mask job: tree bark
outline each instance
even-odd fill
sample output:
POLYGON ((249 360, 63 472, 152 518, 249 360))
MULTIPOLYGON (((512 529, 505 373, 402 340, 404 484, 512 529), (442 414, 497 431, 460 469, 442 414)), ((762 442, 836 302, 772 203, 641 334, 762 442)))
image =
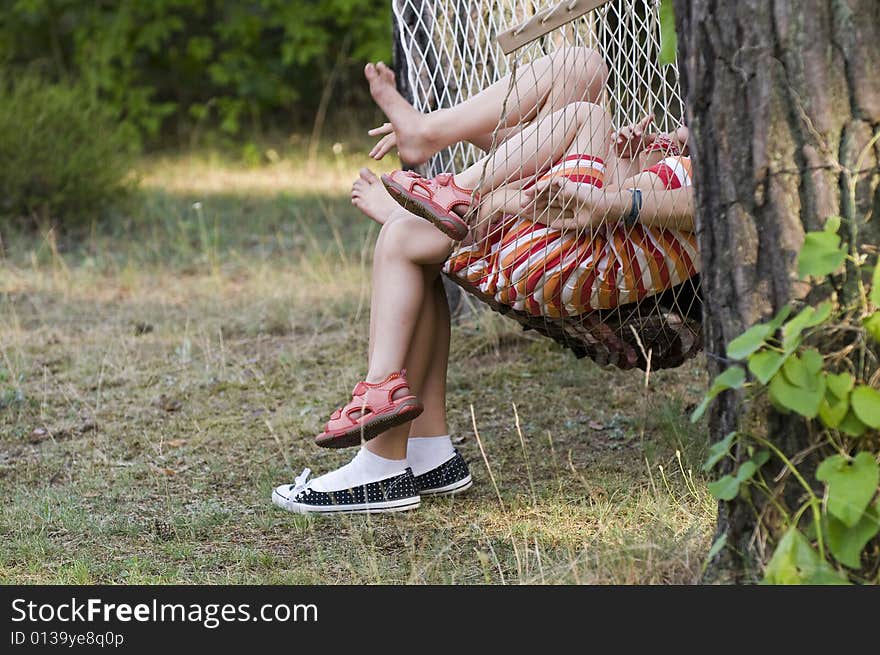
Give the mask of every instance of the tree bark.
MULTIPOLYGON (((830 215, 843 216, 842 235, 852 243, 874 248, 880 239, 880 147, 867 147, 880 125, 880 12, 875 0, 676 0, 682 76, 695 161, 698 213, 697 224, 705 299, 705 333, 709 372, 714 376, 723 368, 727 343, 749 326, 772 315, 788 301, 830 293, 828 288, 811 291, 796 279, 796 257, 806 231, 819 229, 830 215), (854 203, 848 190, 853 176, 857 176, 854 203)), ((764 555, 752 539, 756 521, 756 509, 740 499, 719 505, 717 535, 727 535, 727 546, 709 565, 708 581, 754 581, 764 555)), ((804 423, 768 410, 761 415, 767 433, 786 453, 800 452, 810 443, 804 423)), ((739 426, 742 409, 741 398, 727 391, 712 406, 708 425, 714 442, 739 426)), ((836 290, 840 294, 852 293, 852 285, 836 290)))

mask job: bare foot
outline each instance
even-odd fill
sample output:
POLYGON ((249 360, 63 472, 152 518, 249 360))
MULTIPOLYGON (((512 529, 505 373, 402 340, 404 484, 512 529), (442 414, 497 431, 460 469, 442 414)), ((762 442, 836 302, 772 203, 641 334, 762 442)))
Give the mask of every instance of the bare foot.
POLYGON ((367 216, 380 224, 384 224, 391 215, 398 211, 402 211, 402 207, 395 201, 376 175, 367 168, 361 168, 359 177, 353 184, 351 192, 351 202, 367 216))
POLYGON ((393 127, 397 149, 401 159, 406 165, 415 166, 423 163, 447 145, 440 142, 432 135, 426 123, 425 116, 410 105, 396 89, 394 73, 383 62, 374 65, 370 63, 365 68, 365 75, 369 83, 371 96, 386 115, 393 127))

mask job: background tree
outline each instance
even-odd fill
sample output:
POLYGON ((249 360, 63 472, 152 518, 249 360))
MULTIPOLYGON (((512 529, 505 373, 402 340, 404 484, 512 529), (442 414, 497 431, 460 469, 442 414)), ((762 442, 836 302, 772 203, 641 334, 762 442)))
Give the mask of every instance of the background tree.
POLYGON ((331 0, 324 2, 305 0, 165 0, 161 2, 70 0, 0 0, 0 70, 14 78, 26 73, 38 74, 48 82, 81 83, 150 141, 161 134, 191 137, 194 125, 219 128, 223 133, 238 136, 275 126, 309 128, 332 81, 335 105, 371 108, 362 73, 363 61, 390 57, 390 5, 369 0, 331 0))
MULTIPOLYGON (((797 277, 797 255, 807 231, 819 230, 830 216, 842 216, 841 234, 854 254, 874 255, 880 238, 880 224, 874 215, 880 208, 877 135, 880 124, 880 29, 876 0, 737 0, 675 0, 677 24, 689 124, 692 129, 698 178, 698 227, 706 311, 706 344, 710 373, 717 374, 724 366, 728 344, 749 326, 774 314, 792 300, 832 298, 843 308, 856 299, 862 272, 854 261, 828 283, 808 288, 797 277)), ((780 518, 747 492, 719 505, 718 536, 726 536, 726 546, 716 555, 708 576, 713 579, 741 581, 754 579, 761 540, 752 540, 760 516, 771 532, 782 529, 780 518)), ((800 454, 805 479, 815 481, 816 455, 809 452, 816 437, 801 418, 782 414, 769 403, 757 413, 759 427, 785 454, 800 454)), ((743 416, 742 396, 726 391, 711 408, 709 426, 715 442, 739 426, 743 416)), ((804 492, 788 476, 782 478, 782 496, 793 497, 804 492)), ((733 455, 740 463, 748 456, 741 444, 733 455)))

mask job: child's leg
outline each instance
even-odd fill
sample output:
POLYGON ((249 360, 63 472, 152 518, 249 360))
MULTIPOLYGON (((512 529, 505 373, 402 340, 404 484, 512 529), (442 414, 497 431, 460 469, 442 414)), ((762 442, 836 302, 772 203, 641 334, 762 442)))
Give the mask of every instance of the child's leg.
MULTIPOLYGON (((376 245, 371 313, 372 337, 372 355, 367 380, 382 379, 406 366, 410 368, 410 382, 417 393, 427 378, 427 371, 433 364, 432 351, 435 341, 448 333, 448 314, 440 314, 432 289, 442 263, 449 254, 451 242, 429 224, 404 212, 398 212, 383 227, 376 245), (447 321, 446 328, 434 329, 439 317, 447 321), (386 374, 380 372, 390 366, 386 374)), ((410 423, 404 423, 379 435, 365 445, 351 462, 310 482, 308 487, 319 492, 338 491, 400 475, 405 471, 410 423)), ((322 511, 324 498, 319 496, 319 506, 310 506, 307 497, 301 495, 293 485, 281 485, 273 496, 277 503, 293 511, 322 511)), ((435 391, 429 391, 429 416, 437 417, 443 410, 437 407, 435 391)), ((410 393, 409 389, 400 389, 391 397, 396 398, 410 393)), ((339 505, 340 511, 356 510, 339 505)))
POLYGON ((419 381, 418 394, 425 407, 424 413, 412 422, 410 432, 412 436, 425 437, 444 435, 448 434, 446 419, 446 388, 448 363, 450 344, 451 318, 443 282, 438 268, 433 278, 426 280, 426 290, 429 294, 425 304, 425 316, 430 315, 430 330, 425 330, 423 338, 414 340, 413 346, 419 348, 428 354, 427 365, 419 381))
POLYGON ((589 103, 578 102, 570 104, 558 111, 549 114, 499 146, 496 152, 488 158, 488 163, 485 167, 486 175, 481 186, 480 181, 486 160, 482 160, 455 176, 455 183, 464 188, 478 188, 483 194, 510 182, 530 177, 548 169, 567 153, 589 154, 607 161, 611 157, 610 136, 613 128, 610 115, 603 107, 589 103))
POLYGON ((560 109, 567 104, 579 101, 596 102, 600 100, 608 75, 608 69, 598 52, 587 48, 567 47, 538 59, 520 68, 512 91, 508 75, 466 101, 454 107, 425 114, 418 112, 397 92, 393 73, 381 63, 376 68, 369 64, 365 71, 374 99, 389 119, 396 133, 397 148, 403 160, 411 164, 421 163, 443 148, 466 139, 486 149, 499 120, 502 128, 510 128, 533 119, 541 113, 560 109), (516 102, 510 103, 506 114, 501 115, 509 89, 516 102))
POLYGON ((469 469, 466 462, 454 447, 446 421, 446 383, 450 338, 450 316, 444 288, 438 268, 426 269, 425 305, 406 363, 416 390, 425 407, 424 413, 410 424, 408 440, 401 430, 381 435, 364 446, 375 453, 399 456, 404 443, 407 464, 417 479, 420 494, 433 496, 461 493, 472 485, 469 469))
MULTIPOLYGON (((449 343, 450 319, 447 305, 438 303, 437 285, 442 290, 442 282, 439 278, 440 266, 424 267, 423 303, 404 363, 413 393, 417 394, 425 407, 424 413, 411 423, 388 431, 368 442, 365 447, 376 454, 391 459, 400 459, 407 456, 407 439, 410 434, 424 434, 431 436, 447 435, 445 416, 445 385, 449 343)), ((442 298, 445 304, 445 294, 442 298)))
POLYGON ((382 227, 374 256, 373 289, 371 308, 371 354, 366 381, 379 382, 391 373, 403 368, 425 297, 424 267, 439 266, 451 254, 452 242, 430 224, 410 214, 402 214, 382 227))

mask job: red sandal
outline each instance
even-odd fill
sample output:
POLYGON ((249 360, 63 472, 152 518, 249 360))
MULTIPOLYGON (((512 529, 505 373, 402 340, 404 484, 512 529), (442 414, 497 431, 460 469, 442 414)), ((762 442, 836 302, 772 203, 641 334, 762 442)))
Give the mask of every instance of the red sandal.
POLYGON ((341 448, 353 446, 369 440, 392 428, 414 419, 422 413, 424 408, 415 395, 409 394, 398 399, 393 399, 394 394, 401 389, 409 388, 405 369, 391 374, 384 380, 378 383, 360 382, 356 385, 352 393, 352 399, 348 404, 334 412, 325 427, 324 431, 315 438, 317 445, 330 448, 341 448), (362 414, 356 418, 351 415, 358 412, 362 414))
POLYGON ((449 173, 441 174, 432 179, 425 178, 415 172, 398 170, 381 177, 383 183, 391 195, 407 210, 429 221, 454 240, 460 241, 467 237, 469 225, 453 210, 457 207, 463 207, 466 213, 478 200, 473 191, 462 188, 455 184, 453 175, 449 173))

